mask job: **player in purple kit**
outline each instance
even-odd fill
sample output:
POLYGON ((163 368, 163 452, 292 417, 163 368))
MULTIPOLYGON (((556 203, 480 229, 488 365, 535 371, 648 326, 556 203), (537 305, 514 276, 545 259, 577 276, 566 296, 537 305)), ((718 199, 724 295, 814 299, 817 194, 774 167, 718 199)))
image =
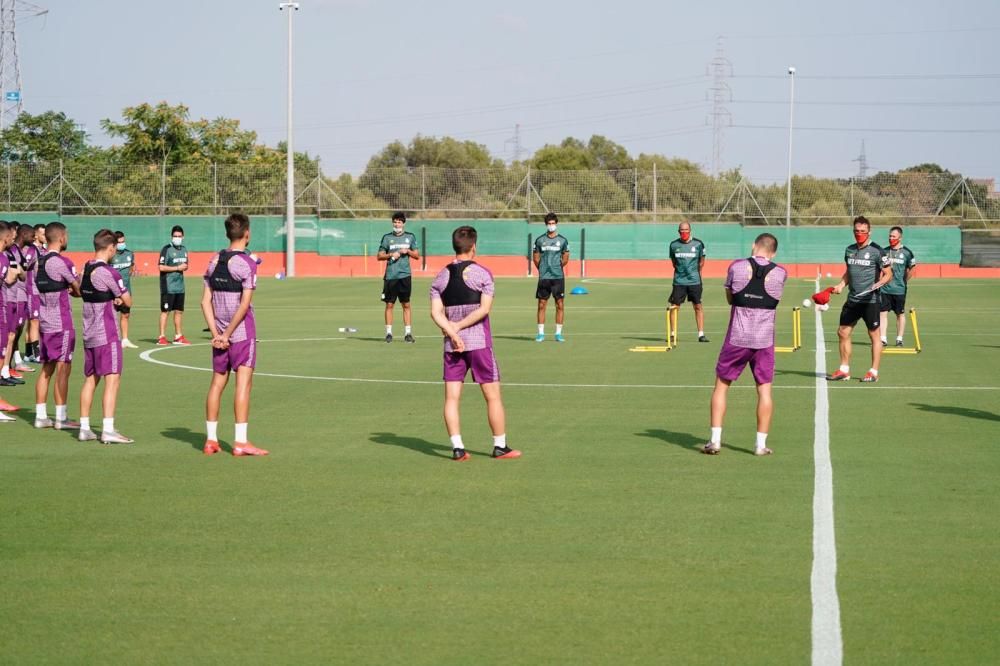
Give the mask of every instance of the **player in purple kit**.
POLYGON ((80 424, 69 420, 67 408, 68 388, 75 342, 75 330, 69 296, 78 298, 81 294, 79 280, 76 269, 71 260, 61 255, 68 242, 68 235, 65 225, 59 222, 51 222, 46 227, 47 253, 39 259, 37 268, 36 283, 40 297, 39 321, 40 325, 40 359, 43 364, 36 383, 36 417, 34 422, 35 428, 75 429, 80 424), (47 398, 49 385, 54 375, 55 420, 49 419, 47 413, 47 398))
MULTIPOLYGON (((11 238, 9 225, 5 220, 0 220, 0 340, 7 340, 7 310, 4 295, 5 287, 17 279, 19 272, 17 268, 11 268, 8 258, 5 251, 11 238)), ((3 413, 9 411, 18 411, 18 407, 0 399, 0 423, 11 423, 17 420, 3 413)), ((0 343, 0 363, 6 364, 5 346, 0 343)), ((12 386, 16 383, 0 377, 0 386, 12 386)))
POLYGON ((487 414, 494 441, 492 457, 499 459, 518 458, 522 452, 506 447, 505 414, 501 396, 499 371, 493 351, 489 315, 494 295, 494 282, 492 274, 474 261, 476 253, 477 231, 469 226, 462 226, 453 231, 452 242, 456 256, 454 261, 439 272, 430 289, 432 319, 444 334, 444 372, 445 392, 444 419, 453 449, 453 461, 469 460, 460 432, 460 400, 465 377, 471 368, 474 381, 479 384, 487 404, 487 414))
POLYGON ((40 341, 39 322, 40 299, 35 280, 37 272, 37 260, 46 252, 45 241, 45 224, 37 224, 33 226, 34 238, 30 244, 35 258, 35 267, 27 277, 29 284, 28 319, 27 330, 26 360, 32 363, 40 363, 39 339, 40 341))
POLYGON ((122 370, 122 345, 117 326, 115 313, 116 307, 131 307, 131 297, 125 286, 121 274, 108 264, 116 251, 116 236, 110 229, 101 229, 94 236, 95 258, 85 265, 80 287, 83 306, 84 373, 85 377, 80 396, 80 429, 78 437, 79 441, 91 441, 99 439, 91 428, 89 414, 98 384, 103 377, 105 384, 102 402, 104 418, 100 441, 106 444, 129 444, 134 441, 115 430, 114 417, 122 370))
POLYGON ((16 279, 9 284, 5 283, 0 288, 3 294, 6 323, 6 333, 0 343, 3 347, 4 362, 0 368, 0 377, 5 383, 19 385, 25 383, 18 369, 14 354, 17 336, 23 323, 26 312, 26 305, 21 304, 20 292, 24 284, 24 259, 17 241, 17 234, 20 226, 16 221, 8 223, 4 251, 9 267, 15 271, 16 279))
POLYGON ((18 326, 14 334, 12 348, 11 371, 21 375, 36 371, 32 367, 26 364, 29 354, 26 344, 26 355, 22 358, 18 346, 22 335, 26 336, 29 326, 29 305, 34 289, 34 277, 37 260, 37 251, 32 242, 34 235, 34 230, 30 225, 22 224, 17 229, 12 249, 16 248, 20 256, 20 264, 22 268, 22 274, 14 285, 14 297, 16 305, 16 314, 18 326))
POLYGON ((237 375, 234 399, 235 435, 232 451, 234 456, 262 456, 270 453, 249 443, 247 434, 252 382, 256 359, 256 331, 254 314, 251 302, 256 283, 257 263, 247 252, 250 236, 250 219, 244 214, 233 214, 225 219, 226 235, 230 242, 228 249, 220 252, 211 260, 204 275, 204 288, 201 305, 212 339, 214 372, 206 401, 206 425, 207 435, 203 451, 208 456, 220 451, 217 432, 221 398, 232 371, 237 375))
POLYGON ((758 394, 755 456, 771 455, 772 451, 765 445, 774 408, 771 393, 775 365, 774 338, 775 315, 787 276, 787 270, 771 261, 777 252, 778 242, 774 235, 763 233, 755 239, 750 258, 733 261, 729 267, 724 285, 727 299, 732 306, 730 322, 716 367, 716 381, 711 401, 710 419, 711 439, 701 450, 707 454, 718 454, 721 449, 721 438, 728 388, 740 375, 747 364, 751 368, 758 394))

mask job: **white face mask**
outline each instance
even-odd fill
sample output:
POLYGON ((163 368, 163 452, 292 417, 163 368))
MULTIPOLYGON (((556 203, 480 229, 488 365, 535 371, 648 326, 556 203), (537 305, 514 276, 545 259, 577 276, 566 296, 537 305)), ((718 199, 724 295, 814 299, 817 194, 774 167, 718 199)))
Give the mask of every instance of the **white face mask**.
POLYGON ((555 232, 557 229, 557 225, 553 224, 548 224, 546 228, 548 232, 555 232))
POLYGON ((394 224, 393 226, 393 230, 394 234, 398 235, 402 234, 404 230, 404 226, 401 224, 397 224, 399 225, 394 224))
POLYGON ((122 251, 126 249, 126 243, 122 242, 123 243, 118 243, 115 248, 119 251, 122 251))
POLYGON ((180 247, 183 243, 183 237, 172 237, 171 241, 174 246, 176 247, 180 247))

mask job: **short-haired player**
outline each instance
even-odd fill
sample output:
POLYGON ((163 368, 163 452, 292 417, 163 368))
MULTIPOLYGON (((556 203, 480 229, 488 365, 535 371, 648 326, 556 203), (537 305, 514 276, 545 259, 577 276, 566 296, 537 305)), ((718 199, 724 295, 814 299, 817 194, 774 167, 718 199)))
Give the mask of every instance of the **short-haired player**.
POLYGON ((382 236, 376 260, 386 262, 381 300, 385 303, 384 317, 386 330, 385 341, 390 344, 393 339, 392 332, 395 302, 399 300, 403 311, 404 329, 404 342, 415 343, 412 333, 412 314, 411 310, 412 278, 410 260, 418 260, 420 256, 417 240, 414 234, 405 231, 406 215, 402 212, 395 212, 392 217, 392 232, 382 236))
POLYGON ((551 212, 545 215, 546 232, 535 240, 532 258, 538 274, 538 281, 536 289, 538 330, 535 340, 541 343, 545 338, 544 329, 545 325, 547 304, 550 297, 554 299, 556 307, 555 324, 555 341, 565 342, 563 335, 565 291, 565 268, 569 261, 570 253, 568 240, 558 232, 558 216, 551 212))
POLYGON ((888 345, 887 336, 888 313, 892 311, 896 316, 896 333, 895 346, 902 347, 906 324, 905 309, 909 282, 916 270, 916 262, 914 254, 909 248, 902 244, 903 236, 903 228, 894 225, 889 232, 889 247, 885 250, 888 261, 892 270, 892 279, 881 290, 880 326, 882 346, 888 345))
POLYGON ((670 242, 668 254, 674 268, 674 275, 671 294, 668 300, 670 305, 678 308, 686 300, 691 300, 697 325, 699 342, 709 342, 704 330, 704 312, 702 304, 702 295, 703 291, 702 272, 706 258, 706 246, 700 239, 692 237, 691 224, 685 219, 678 225, 678 238, 670 242))
MULTIPOLYGON (((133 252, 128 249, 126 235, 122 230, 114 231, 116 243, 116 250, 110 263, 121 275, 125 288, 131 296, 132 292, 131 280, 135 269, 135 257, 133 252)), ((121 343, 123 348, 135 349, 139 347, 129 340, 130 306, 119 309, 119 324, 121 332, 121 343)))

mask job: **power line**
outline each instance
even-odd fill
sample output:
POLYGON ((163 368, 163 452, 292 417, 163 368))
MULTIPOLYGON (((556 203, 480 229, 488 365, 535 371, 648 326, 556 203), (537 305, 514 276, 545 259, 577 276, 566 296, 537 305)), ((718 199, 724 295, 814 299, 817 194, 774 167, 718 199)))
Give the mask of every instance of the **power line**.
MULTIPOLYGON (((831 106, 889 107, 939 108, 958 107, 983 107, 1000 106, 1000 100, 962 101, 844 101, 840 100, 822 101, 802 101, 796 100, 796 105, 831 106)), ((731 103, 738 104, 779 105, 788 105, 787 100, 769 100, 735 99, 731 103)))
MULTIPOLYGON (((801 75, 796 78, 814 80, 971 80, 1000 79, 1000 74, 979 73, 977 74, 896 74, 874 75, 801 75)), ((788 76, 767 74, 746 74, 732 77, 742 79, 778 79, 785 80, 788 76)))
MULTIPOLYGON (((810 127, 797 125, 794 130, 799 131, 851 132, 897 133, 959 134, 963 133, 976 134, 1000 134, 1000 128, 941 128, 937 129, 925 128, 866 128, 844 127, 810 127)), ((734 128, 749 129, 781 130, 787 132, 787 125, 745 125, 735 124, 734 128)))

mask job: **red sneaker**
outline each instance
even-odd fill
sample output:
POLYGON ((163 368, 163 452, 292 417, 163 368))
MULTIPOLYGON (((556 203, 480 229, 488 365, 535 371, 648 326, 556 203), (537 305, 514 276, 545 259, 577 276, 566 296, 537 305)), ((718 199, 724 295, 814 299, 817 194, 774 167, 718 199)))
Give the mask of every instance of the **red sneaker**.
POLYGON ((170 344, 166 337, 164 336, 160 336, 157 341, 156 344, 159 346, 165 346, 170 344))
POLYGON ((0 400, 0 412, 11 412, 18 411, 21 407, 13 405, 4 400, 0 400))
POLYGON ((520 450, 511 449, 508 447, 494 447, 492 454, 492 458, 497 459, 509 459, 518 458, 522 455, 520 450))
POLYGON ((179 345, 188 345, 192 344, 182 335, 175 336, 172 344, 179 345))
POLYGON ((35 369, 27 365, 23 364, 18 364, 20 365, 15 366, 14 370, 20 373, 31 372, 35 372, 35 369))
POLYGON ((203 453, 206 455, 212 455, 221 451, 218 441, 214 440, 206 440, 206 441, 203 447, 203 453))
POLYGON ((878 375, 874 374, 869 371, 860 381, 864 383, 876 383, 878 380, 878 375))
POLYGON ((16 369, 10 369, 9 372, 11 377, 15 378, 16 379, 23 379, 23 377, 21 373, 16 369))
POLYGON ((845 381, 850 379, 849 373, 842 372, 838 368, 838 370, 831 374, 825 378, 829 381, 845 381))
POLYGON ((232 455, 237 456, 265 456, 269 454, 269 451, 258 448, 249 443, 242 444, 233 445, 232 455))

